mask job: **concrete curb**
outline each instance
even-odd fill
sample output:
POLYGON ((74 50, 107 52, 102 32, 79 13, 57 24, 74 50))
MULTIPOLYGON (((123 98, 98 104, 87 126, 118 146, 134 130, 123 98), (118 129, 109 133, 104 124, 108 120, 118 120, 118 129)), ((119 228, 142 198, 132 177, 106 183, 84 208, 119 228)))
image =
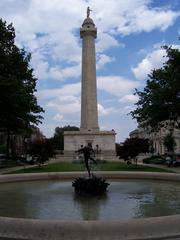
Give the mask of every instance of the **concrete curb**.
POLYGON ((128 221, 73 221, 52 221, 25 219, 0 218, 0 237, 12 239, 50 240, 72 240, 110 240, 117 240, 121 239, 122 240, 126 239, 130 240, 161 239, 180 239, 180 230, 179 225, 180 219, 180 215, 176 215, 174 216, 160 217, 144 219, 136 219, 128 221))
MULTIPOLYGON (((10 174, 0 175, 0 183, 11 182, 17 181, 16 182, 24 181, 43 180, 54 179, 71 180, 78 177, 86 177, 89 175, 85 172, 50 172, 46 173, 32 173, 14 174, 10 174)), ((102 171, 98 172, 99 171, 95 172, 96 177, 97 176, 102 177, 109 179, 145 179, 154 180, 175 181, 180 181, 180 174, 174 173, 169 173, 149 172, 132 172, 127 171, 122 172, 118 171, 102 171)))

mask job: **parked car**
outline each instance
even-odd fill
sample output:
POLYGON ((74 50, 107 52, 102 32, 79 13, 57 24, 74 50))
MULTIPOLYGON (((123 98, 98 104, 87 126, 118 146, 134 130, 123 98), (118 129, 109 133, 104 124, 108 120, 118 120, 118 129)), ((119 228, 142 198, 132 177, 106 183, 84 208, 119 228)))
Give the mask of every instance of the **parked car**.
POLYGON ((6 154, 0 154, 0 168, 4 167, 5 166, 7 162, 7 158, 6 154))
POLYGON ((165 164, 170 167, 171 166, 173 166, 173 159, 171 155, 166 155, 165 158, 165 164))
POLYGON ((0 154, 0 163, 6 161, 6 158, 7 160, 6 154, 0 154))
POLYGON ((32 156, 28 155, 26 156, 20 156, 16 157, 16 161, 18 165, 23 165, 28 164, 33 165, 35 162, 32 156))
POLYGON ((176 158, 174 162, 173 161, 173 166, 176 167, 180 166, 180 155, 179 155, 177 156, 176 157, 176 158))
POLYGON ((179 156, 174 156, 170 155, 172 156, 167 155, 165 159, 166 166, 167 164, 169 167, 173 166, 171 167, 176 167, 180 166, 180 156, 178 155, 179 156))

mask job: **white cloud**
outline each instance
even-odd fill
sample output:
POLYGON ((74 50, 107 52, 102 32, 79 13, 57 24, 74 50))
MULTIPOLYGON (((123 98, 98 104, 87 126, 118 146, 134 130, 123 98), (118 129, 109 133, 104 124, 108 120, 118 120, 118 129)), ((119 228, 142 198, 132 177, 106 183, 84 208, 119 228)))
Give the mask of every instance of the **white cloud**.
POLYGON ((121 114, 128 114, 135 109, 135 105, 126 105, 122 107, 119 111, 121 114))
POLYGON ((164 31, 170 26, 174 23, 175 19, 179 16, 179 12, 176 12, 169 9, 161 8, 155 8, 151 7, 151 0, 134 0, 118 1, 114 0, 110 1, 98 0, 91 0, 91 5, 97 14, 96 13, 97 24, 100 28, 102 30, 106 32, 109 31, 112 33, 116 34, 120 33, 124 35, 142 31, 149 32, 154 29, 158 29, 164 31))
POLYGON ((52 100, 47 103, 47 107, 49 108, 53 108, 56 111, 62 115, 66 114, 70 114, 79 113, 80 111, 80 99, 81 98, 70 95, 72 96, 66 96, 57 98, 52 100))
POLYGON ((68 67, 66 67, 62 68, 56 65, 52 67, 50 67, 48 62, 47 61, 39 60, 36 65, 36 61, 35 59, 35 63, 31 64, 34 66, 35 72, 36 77, 40 80, 45 80, 49 79, 54 80, 59 80, 63 81, 69 78, 76 78, 80 76, 81 72, 81 66, 80 64, 68 67))
POLYGON ((106 116, 116 111, 115 110, 113 107, 107 108, 106 109, 103 105, 99 104, 98 105, 98 115, 101 116, 106 116))
POLYGON ((116 37, 114 37, 109 34, 105 33, 101 33, 98 35, 98 39, 96 44, 96 48, 97 52, 103 52, 107 50, 112 47, 124 46, 124 45, 119 43, 115 38, 116 37))
MULTIPOLYGON (((142 80, 147 79, 147 75, 150 74, 151 70, 159 68, 161 68, 166 61, 167 61, 166 52, 164 49, 159 47, 159 44, 156 44, 152 52, 147 54, 145 58, 136 66, 138 67, 132 67, 131 69, 134 75, 137 79, 142 80)), ((173 48, 179 48, 180 50, 180 45, 172 45, 173 48)))
POLYGON ((35 65, 34 72, 35 70, 35 76, 40 80, 44 80, 48 79, 49 75, 49 63, 46 61, 40 61, 36 64, 38 65, 32 64, 35 65))
POLYGON ((48 77, 49 79, 64 80, 68 78, 74 77, 73 78, 79 77, 81 72, 80 69, 81 71, 81 66, 79 65, 74 65, 76 66, 66 67, 63 69, 61 69, 57 66, 51 67, 49 71, 49 75, 48 77))
POLYGON ((99 89, 107 92, 118 97, 120 97, 127 93, 127 94, 135 88, 138 87, 139 83, 137 81, 133 81, 128 79, 124 77, 118 76, 99 76, 97 82, 97 86, 99 89))
POLYGON ((129 17, 130 23, 119 28, 119 31, 123 33, 124 34, 129 34, 133 32, 139 32, 143 31, 148 32, 152 31, 154 29, 158 29, 162 31, 164 31, 170 26, 174 23, 174 21, 179 15, 179 13, 176 13, 170 10, 154 9, 150 9, 149 10, 147 6, 142 6, 138 9, 135 9, 134 14, 130 13, 129 17))
POLYGON ((166 56, 166 52, 165 50, 161 48, 162 49, 156 49, 151 52, 152 53, 147 54, 145 58, 137 65, 137 67, 132 68, 132 70, 136 78, 140 80, 146 79, 148 74, 153 70, 153 69, 162 67, 164 62, 168 59, 167 58, 163 56, 166 56))
POLYGON ((138 101, 138 97, 136 95, 130 94, 128 94, 119 99, 119 102, 124 103, 128 103, 126 102, 130 103, 134 103, 138 101))
POLYGON ((63 115, 62 115, 58 113, 59 114, 56 114, 53 118, 53 120, 58 121, 60 121, 64 119, 63 115))
POLYGON ((108 56, 104 54, 100 54, 98 57, 98 60, 96 65, 97 67, 97 69, 103 68, 105 65, 115 60, 115 58, 111 57, 108 56))
POLYGON ((41 99, 50 99, 59 97, 68 96, 70 94, 76 96, 80 95, 80 91, 81 87, 80 82, 72 84, 67 84, 60 88, 48 89, 46 89, 38 91, 38 97, 41 99))

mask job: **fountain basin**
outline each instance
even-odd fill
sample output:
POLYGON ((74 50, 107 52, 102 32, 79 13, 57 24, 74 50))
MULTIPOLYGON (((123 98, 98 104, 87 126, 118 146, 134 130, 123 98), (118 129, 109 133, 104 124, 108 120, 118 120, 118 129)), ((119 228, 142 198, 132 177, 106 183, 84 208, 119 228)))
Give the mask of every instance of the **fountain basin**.
MULTIPOLYGON (((75 221, 71 220, 69 221, 45 220, 14 218, 0 217, 0 239, 66 239, 105 239, 168 239, 176 239, 180 238, 180 229, 179 225, 180 219, 180 214, 171 216, 148 218, 128 220, 123 221, 121 220, 104 221, 106 220, 94 221, 75 221)), ((97 172, 96 175, 109 179, 130 179, 153 180, 174 181, 179 182, 180 178, 180 175, 171 173, 146 173, 138 172, 134 173, 130 172, 97 172)), ((83 173, 52 173, 30 174, 24 174, 2 175, 0 177, 0 183, 11 182, 41 180, 71 180, 80 176, 87 176, 83 173)))

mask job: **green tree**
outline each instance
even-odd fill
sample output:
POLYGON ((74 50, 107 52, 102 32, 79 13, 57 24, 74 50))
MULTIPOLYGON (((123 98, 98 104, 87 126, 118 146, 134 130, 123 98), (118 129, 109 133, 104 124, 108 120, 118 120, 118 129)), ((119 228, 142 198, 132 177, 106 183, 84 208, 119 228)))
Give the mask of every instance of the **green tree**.
POLYGON ((79 131, 79 128, 75 126, 71 126, 70 125, 62 127, 57 127, 55 128, 55 132, 53 137, 54 141, 54 145, 56 149, 63 150, 64 150, 64 131, 79 131))
POLYGON ((170 152, 174 153, 174 149, 176 145, 176 143, 173 135, 172 132, 168 133, 164 138, 163 143, 166 148, 168 152, 170 152))
POLYGON ((35 157, 37 157, 37 162, 39 163, 39 167, 45 162, 49 160, 49 158, 54 156, 54 152, 53 139, 51 138, 48 139, 38 140, 33 141, 30 145, 30 148, 28 152, 31 155, 35 157))
POLYGON ((0 131, 6 132, 7 136, 7 154, 9 157, 9 149, 10 135, 15 133, 20 130, 29 128, 28 126, 40 123, 42 119, 40 113, 44 111, 37 103, 37 100, 34 94, 36 90, 36 83, 37 79, 33 76, 33 70, 30 66, 31 55, 23 49, 19 49, 15 44, 15 30, 11 24, 7 25, 7 23, 0 18, 0 107, 1 111, 0 120, 0 131))
MULTIPOLYGON (((138 138, 127 138, 124 143, 119 150, 119 153, 120 157, 126 159, 124 160, 128 160, 128 158, 136 159, 137 155, 141 153, 145 153, 149 152, 149 141, 148 139, 138 138)), ((137 161, 136 162, 137 164, 137 161)))
POLYGON ((173 47, 165 46, 163 47, 166 51, 167 57, 168 59, 162 68, 156 69, 152 71, 148 78, 147 83, 143 91, 136 90, 135 94, 139 96, 138 102, 136 103, 137 107, 134 111, 131 112, 133 118, 136 118, 139 124, 143 127, 149 127, 153 130, 157 130, 161 128, 161 127, 180 128, 180 120, 179 122, 180 116, 180 51, 177 49, 171 49, 173 47))

